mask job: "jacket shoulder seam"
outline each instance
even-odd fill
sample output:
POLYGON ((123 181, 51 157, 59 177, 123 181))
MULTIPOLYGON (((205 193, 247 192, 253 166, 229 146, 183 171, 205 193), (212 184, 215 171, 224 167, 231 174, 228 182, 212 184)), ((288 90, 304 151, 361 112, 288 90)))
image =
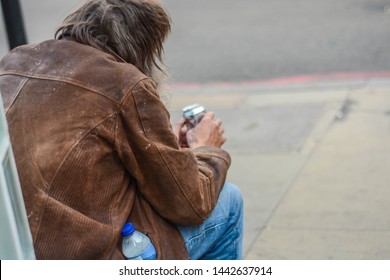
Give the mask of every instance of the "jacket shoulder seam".
POLYGON ((91 131, 99 126, 103 123, 109 118, 113 116, 118 114, 118 112, 117 110, 108 115, 96 124, 97 125, 92 126, 87 130, 85 132, 80 139, 69 148, 69 150, 64 157, 56 170, 56 171, 53 176, 53 178, 48 185, 49 185, 48 194, 50 193, 50 189, 53 183, 57 177, 58 173, 72 152, 85 138, 91 131))
MULTIPOLYGON (((24 77, 29 78, 54 81, 67 83, 88 90, 97 94, 105 98, 118 105, 122 104, 124 98, 121 99, 123 100, 118 101, 113 99, 97 90, 85 84, 73 79, 64 77, 59 78, 55 76, 45 75, 40 75, 28 74, 17 71, 0 71, 0 76, 9 75, 16 75, 24 77)), ((136 83, 130 83, 130 85, 126 89, 131 88, 135 86, 138 82, 136 83)))
MULTIPOLYGON (((24 86, 29 80, 29 78, 27 77, 23 77, 26 79, 22 82, 21 82, 17 89, 17 91, 13 99, 10 103, 9 108, 11 108, 13 104, 14 104, 16 100, 19 96, 21 91, 24 86)), ((6 116, 8 116, 8 110, 6 113, 6 116)))

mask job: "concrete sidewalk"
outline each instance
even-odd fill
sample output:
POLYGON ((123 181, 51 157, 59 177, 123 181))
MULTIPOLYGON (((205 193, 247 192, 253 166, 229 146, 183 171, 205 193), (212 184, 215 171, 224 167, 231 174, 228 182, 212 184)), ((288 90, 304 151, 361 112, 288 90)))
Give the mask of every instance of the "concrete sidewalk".
POLYGON ((224 147, 231 153, 233 161, 228 180, 238 185, 243 192, 245 204, 244 256, 248 259, 390 259, 390 83, 386 81, 365 80, 345 83, 341 82, 322 85, 316 84, 275 88, 261 85, 198 86, 194 88, 173 88, 166 102, 171 111, 173 122, 179 118, 183 106, 196 102, 202 103, 207 109, 214 111, 223 119, 228 141, 224 147))

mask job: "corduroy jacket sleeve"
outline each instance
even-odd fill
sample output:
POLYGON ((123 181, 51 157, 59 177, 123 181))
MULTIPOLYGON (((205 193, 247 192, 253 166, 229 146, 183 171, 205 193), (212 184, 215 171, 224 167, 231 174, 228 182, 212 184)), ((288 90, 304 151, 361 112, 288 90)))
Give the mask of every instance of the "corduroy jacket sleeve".
POLYGON ((203 223, 215 206, 226 178, 227 171, 230 165, 230 156, 226 151, 213 147, 203 147, 193 150, 180 148, 171 126, 169 114, 157 93, 154 83, 145 78, 132 88, 121 104, 115 141, 115 148, 122 162, 131 176, 135 179, 138 190, 156 211, 160 215, 174 224, 187 225, 203 223))

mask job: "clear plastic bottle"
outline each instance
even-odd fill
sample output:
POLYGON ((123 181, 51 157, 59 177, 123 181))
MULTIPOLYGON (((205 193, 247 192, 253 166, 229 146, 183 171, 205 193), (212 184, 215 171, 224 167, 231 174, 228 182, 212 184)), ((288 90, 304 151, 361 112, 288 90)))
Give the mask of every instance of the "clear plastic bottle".
POLYGON ((155 260, 157 256, 156 251, 152 243, 148 237, 144 234, 136 230, 132 223, 126 223, 122 230, 123 241, 122 242, 122 251, 125 257, 129 260, 155 260))

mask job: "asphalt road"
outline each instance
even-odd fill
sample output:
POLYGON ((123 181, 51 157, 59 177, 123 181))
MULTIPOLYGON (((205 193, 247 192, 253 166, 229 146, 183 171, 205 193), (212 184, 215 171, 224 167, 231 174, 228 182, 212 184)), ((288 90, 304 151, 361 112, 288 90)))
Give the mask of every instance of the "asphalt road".
MULTIPOLYGON (((261 80, 282 77, 336 73, 367 72, 390 71, 390 0, 273 0, 212 0, 161 0, 171 15, 173 22, 173 29, 166 45, 166 61, 171 73, 173 82, 186 83, 230 82, 248 80, 261 80)), ((52 38, 55 28, 66 14, 83 1, 79 0, 60 1, 56 0, 21 0, 29 42, 37 42, 45 39, 52 38)), ((0 55, 4 55, 7 50, 3 21, 0 25, 0 55)))
POLYGON ((302 75, 325 74, 339 72, 373 72, 390 70, 390 13, 387 7, 389 0, 293 0, 245 0, 241 1, 231 0, 210 1, 206 0, 164 0, 173 18, 173 32, 167 46, 167 60, 174 73, 174 79, 184 82, 238 81, 302 75))

